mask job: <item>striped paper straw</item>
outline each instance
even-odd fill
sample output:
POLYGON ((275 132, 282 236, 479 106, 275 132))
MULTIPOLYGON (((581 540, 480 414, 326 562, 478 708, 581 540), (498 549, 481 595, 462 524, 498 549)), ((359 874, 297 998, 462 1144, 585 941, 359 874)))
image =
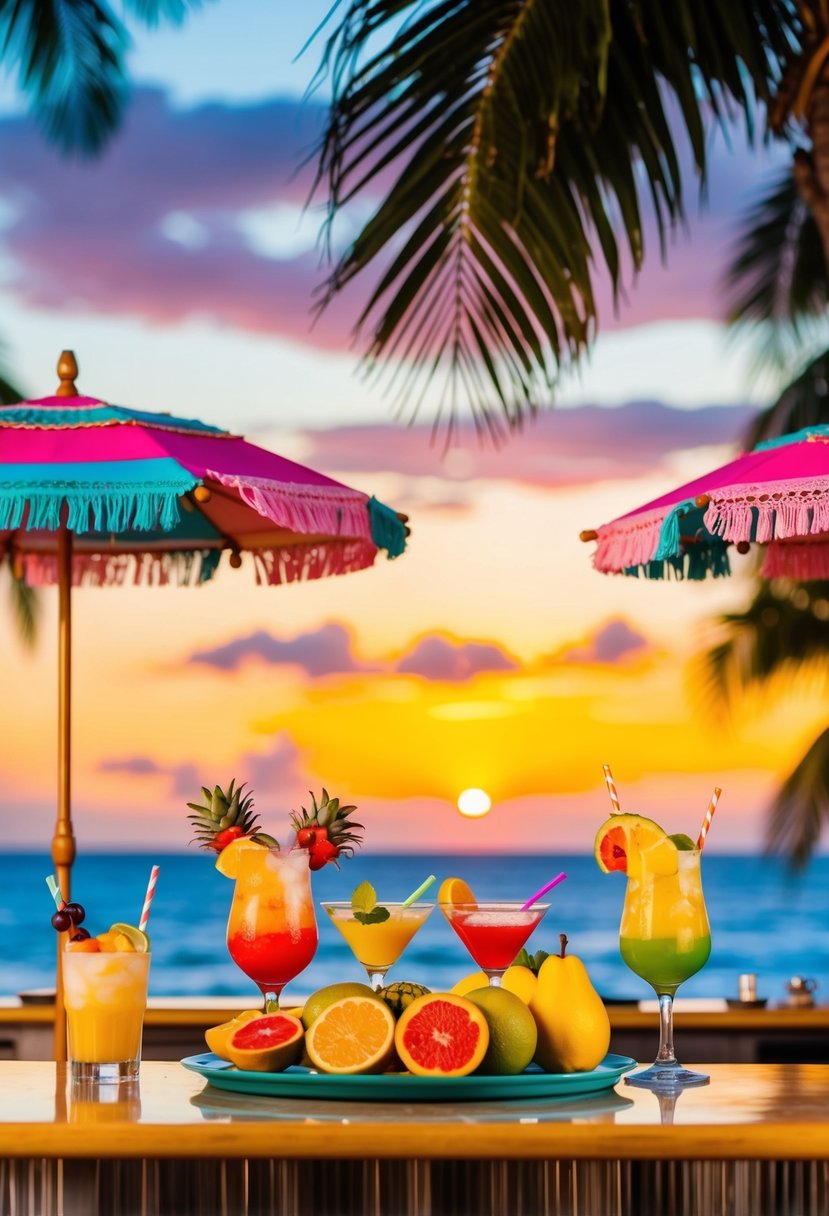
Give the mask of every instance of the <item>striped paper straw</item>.
POLYGON ((715 787, 701 827, 699 836, 697 842, 697 847, 700 851, 703 849, 706 837, 711 825, 712 820, 722 791, 720 787, 715 787))
POLYGON ((604 764, 603 770, 608 791, 614 814, 621 814, 621 809, 619 799, 609 764, 604 764))
POLYGON ((150 913, 151 905, 155 891, 159 870, 159 865, 154 865, 151 870, 150 876, 138 928, 142 931, 145 931, 150 913))

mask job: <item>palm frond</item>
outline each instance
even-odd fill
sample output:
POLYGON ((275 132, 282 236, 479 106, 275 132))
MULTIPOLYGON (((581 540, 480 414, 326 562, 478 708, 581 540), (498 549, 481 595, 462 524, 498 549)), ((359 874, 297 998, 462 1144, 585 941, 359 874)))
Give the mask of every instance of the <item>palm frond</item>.
POLYGON ((744 611, 722 615, 714 625, 715 640, 697 661, 698 677, 711 708, 729 709, 741 694, 769 683, 774 677, 782 675, 801 675, 806 664, 824 664, 829 657, 829 582, 817 581, 803 584, 781 581, 759 582, 754 598, 744 611))
MULTIPOLYGON (((7 61, 17 63, 19 89, 28 96, 33 115, 47 137, 67 153, 91 154, 98 152, 120 123, 126 92, 126 73, 124 59, 129 40, 125 26, 113 13, 106 0, 18 0, 0 5, 0 47, 7 61)), ((129 0, 129 6, 144 23, 155 24, 162 18, 179 22, 188 8, 199 4, 201 0, 129 0)))
POLYGON ((132 11, 141 22, 149 27, 155 27, 163 22, 167 22, 177 25, 183 22, 190 11, 200 8, 205 0, 123 0, 125 8, 132 11))
POLYGON ((40 600, 37 592, 14 573, 11 564, 7 564, 9 579, 9 603, 11 614, 15 624, 18 637, 28 648, 32 648, 37 640, 40 611, 40 600))
POLYGON ((770 808, 767 835, 767 852, 785 856, 797 868, 802 868, 814 853, 824 828, 829 824, 829 728, 821 733, 786 779, 776 795, 770 808))
POLYGON ((757 414, 752 420, 743 437, 746 449, 752 448, 762 441, 794 432, 810 426, 829 424, 829 348, 810 361, 804 369, 782 392, 774 403, 757 414))
POLYGON ((625 267, 638 270, 644 258, 643 208, 653 209, 663 254, 671 230, 683 217, 683 190, 674 128, 688 136, 703 183, 708 160, 703 108, 725 127, 742 111, 750 131, 756 99, 767 99, 798 36, 797 16, 789 0, 677 0, 668 7, 660 0, 524 0, 351 0, 327 42, 322 66, 332 75, 333 103, 319 153, 317 183, 328 191, 330 225, 359 195, 380 196, 378 207, 322 285, 321 307, 372 266, 377 277, 356 329, 370 331, 366 359, 371 373, 397 360, 400 403, 411 402, 437 373, 444 379, 442 406, 449 426, 462 405, 470 408, 481 428, 515 427, 551 394, 560 370, 582 357, 596 332, 595 276, 607 273, 619 300, 625 267), (669 107, 679 111, 680 123, 669 120, 669 107))
POLYGON ((757 367, 778 369, 782 374, 790 374, 793 364, 802 358, 804 347, 820 335, 825 346, 827 331, 825 318, 829 295, 829 273, 817 224, 799 195, 790 167, 767 184, 762 194, 747 209, 741 221, 742 232, 724 277, 724 287, 729 299, 728 321, 737 334, 754 339, 757 367))

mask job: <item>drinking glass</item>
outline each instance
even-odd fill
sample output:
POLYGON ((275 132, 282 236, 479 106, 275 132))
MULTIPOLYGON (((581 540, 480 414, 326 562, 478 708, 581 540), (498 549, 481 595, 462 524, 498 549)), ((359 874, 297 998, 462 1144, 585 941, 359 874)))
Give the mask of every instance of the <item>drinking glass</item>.
POLYGON ((676 850, 676 868, 672 860, 666 864, 665 851, 653 846, 640 852, 636 873, 629 872, 620 929, 620 947, 623 960, 632 971, 654 987, 659 1003, 660 1029, 659 1049, 654 1065, 625 1077, 627 1084, 666 1089, 708 1083, 709 1076, 682 1067, 676 1059, 673 1041, 673 1000, 679 985, 700 970, 708 960, 711 948, 711 937, 702 888, 699 850, 676 850))
POLYGON ((260 989, 263 994, 265 1013, 278 1010, 280 995, 286 984, 309 966, 319 941, 312 897, 308 849, 296 849, 283 853, 277 849, 253 848, 241 851, 237 876, 227 927, 227 941, 229 952, 235 963, 260 989))
POLYGON ((144 1013, 146 1009, 150 954, 138 952, 65 952, 61 955, 68 1040, 68 1052, 73 1080, 93 1083, 133 1081, 139 1077, 144 1013))
POLYGON ((479 968, 486 973, 490 987, 499 987, 504 973, 512 963, 548 910, 549 904, 535 903, 529 909, 517 902, 440 903, 441 910, 479 968))
POLYGON ((321 905, 344 938, 355 957, 366 970, 370 985, 375 991, 383 987, 386 973, 398 960, 407 946, 430 914, 435 905, 427 903, 413 903, 406 906, 401 902, 384 902, 381 907, 389 912, 388 919, 365 922, 358 919, 350 902, 325 902, 321 905))

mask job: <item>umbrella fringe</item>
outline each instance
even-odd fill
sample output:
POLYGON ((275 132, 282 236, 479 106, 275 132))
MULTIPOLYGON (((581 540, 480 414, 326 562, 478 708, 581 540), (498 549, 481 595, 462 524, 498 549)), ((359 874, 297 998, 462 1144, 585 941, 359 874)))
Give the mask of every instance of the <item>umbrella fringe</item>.
POLYGON ((389 559, 393 559, 403 554, 406 547, 406 533, 405 526, 398 516, 396 512, 372 496, 368 501, 368 507, 372 539, 375 545, 386 552, 389 559))
POLYGON ((222 473, 208 469, 204 478, 237 490, 242 501, 266 518, 293 532, 324 536, 363 538, 370 541, 372 537, 366 495, 339 485, 313 485, 298 483, 282 483, 254 477, 222 473))
MULTIPOLYGON (((179 586, 199 585, 210 580, 218 567, 221 556, 221 550, 204 550, 155 553, 119 554, 74 553, 72 565, 72 586, 87 586, 106 587, 126 584, 164 586, 174 583, 179 586)), ((28 553, 20 556, 24 581, 30 587, 52 585, 58 582, 57 557, 52 554, 28 553)))
POLYGON ((620 572, 627 576, 644 578, 654 581, 668 580, 672 578, 676 581, 702 581, 710 574, 713 578, 726 577, 732 573, 727 548, 723 544, 706 545, 699 543, 679 554, 660 560, 653 560, 626 568, 620 572))
POLYGON ((0 530, 14 530, 24 526, 28 530, 54 531, 60 527, 66 506, 65 521, 70 530, 78 534, 93 532, 153 531, 157 528, 167 531, 174 529, 180 518, 178 497, 188 486, 115 488, 107 486, 16 486, 7 484, 0 487, 0 530))
POLYGON ((369 541, 347 539, 342 541, 304 544, 270 550, 252 550, 255 564, 257 584, 272 585, 308 580, 356 571, 370 567, 374 562, 377 552, 376 546, 369 541))

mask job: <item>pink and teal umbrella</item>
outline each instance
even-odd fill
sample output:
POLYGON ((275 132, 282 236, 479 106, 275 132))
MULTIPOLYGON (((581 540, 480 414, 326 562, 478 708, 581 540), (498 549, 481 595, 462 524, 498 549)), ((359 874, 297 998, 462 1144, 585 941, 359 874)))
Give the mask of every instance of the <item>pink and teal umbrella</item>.
POLYGON ((245 441, 241 436, 198 421, 117 406, 76 392, 77 365, 73 353, 64 352, 57 366, 61 382, 56 395, 0 407, 0 553, 29 586, 59 585, 59 774, 58 813, 51 853, 64 899, 70 898, 70 873, 76 850, 71 817, 71 587, 82 583, 103 586, 126 583, 204 583, 213 577, 225 557, 230 567, 240 567, 246 554, 258 583, 273 585, 352 572, 371 566, 382 550, 391 559, 405 550, 407 531, 404 518, 372 497, 245 441))
POLYGON ((720 577, 731 573, 729 547, 746 554, 754 544, 764 549, 761 573, 766 578, 785 577, 800 581, 829 579, 829 426, 819 425, 761 443, 752 451, 604 525, 581 534, 583 540, 598 540, 593 560, 597 571, 658 579, 720 577))

